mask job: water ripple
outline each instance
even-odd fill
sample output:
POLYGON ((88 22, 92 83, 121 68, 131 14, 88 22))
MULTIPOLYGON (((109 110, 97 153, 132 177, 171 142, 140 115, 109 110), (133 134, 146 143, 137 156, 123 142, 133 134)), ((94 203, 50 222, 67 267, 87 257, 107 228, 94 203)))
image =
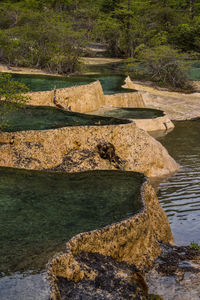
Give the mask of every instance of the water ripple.
POLYGON ((174 130, 166 136, 161 138, 160 142, 166 147, 168 151, 180 165, 180 169, 175 175, 160 183, 158 187, 158 197, 161 204, 166 212, 177 244, 187 244, 193 241, 200 243, 200 150, 200 141, 199 137, 200 121, 186 121, 182 122, 176 122, 174 130))

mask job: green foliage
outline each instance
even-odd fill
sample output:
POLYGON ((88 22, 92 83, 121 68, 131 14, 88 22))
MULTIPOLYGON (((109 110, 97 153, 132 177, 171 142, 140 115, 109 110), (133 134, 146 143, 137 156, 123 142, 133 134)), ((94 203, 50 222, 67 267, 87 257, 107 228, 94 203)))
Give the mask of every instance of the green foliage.
POLYGON ((200 250, 200 246, 196 243, 192 242, 190 244, 190 248, 198 250, 200 250))
POLYGON ((137 61, 130 65, 133 69, 131 75, 136 78, 141 78, 151 80, 159 84, 167 86, 174 88, 185 89, 192 89, 187 80, 186 70, 188 66, 187 64, 183 63, 183 58, 177 50, 175 50, 168 46, 163 46, 163 45, 152 48, 146 48, 144 44, 136 48, 135 54, 137 58, 137 61))
POLYGON ((185 52, 200 52, 200 2, 196 0, 142 0, 138 1, 130 0, 26 0, 6 0, 1 2, 0 7, 0 61, 11 65, 44 68, 49 71, 61 73, 68 73, 78 71, 80 68, 79 58, 82 54, 83 50, 89 42, 99 42, 107 45, 109 55, 116 57, 134 57, 137 49, 142 43, 147 48, 155 48, 161 46, 169 46, 185 52))
MULTIPOLYGON (((64 13, 56 13, 52 10, 48 10, 47 12, 31 11, 28 9, 24 9, 18 8, 18 11, 11 10, 9 14, 11 15, 17 13, 15 25, 0 31, 0 47, 1 45, 0 57, 1 61, 9 65, 23 66, 28 67, 38 67, 46 69, 49 71, 61 73, 69 73, 78 70, 80 66, 78 59, 85 44, 84 38, 85 33, 84 29, 75 30, 77 25, 73 23, 70 18, 65 17, 64 13)), ((6 15, 6 10, 3 11, 6 15)))
POLYGON ((188 24, 180 24, 174 28, 173 29, 171 35, 170 33, 170 38, 174 45, 178 46, 180 48, 184 51, 188 51, 194 48, 193 45, 194 47, 195 34, 196 36, 194 28, 188 24))
POLYGON ((19 82, 12 79, 10 74, 0 73, 0 129, 6 125, 7 125, 6 114, 8 114, 10 111, 18 108, 25 104, 29 99, 29 97, 24 94, 24 93, 28 92, 28 88, 22 83, 19 82))
POLYGON ((161 296, 153 294, 150 294, 149 296, 150 300, 164 300, 161 296))

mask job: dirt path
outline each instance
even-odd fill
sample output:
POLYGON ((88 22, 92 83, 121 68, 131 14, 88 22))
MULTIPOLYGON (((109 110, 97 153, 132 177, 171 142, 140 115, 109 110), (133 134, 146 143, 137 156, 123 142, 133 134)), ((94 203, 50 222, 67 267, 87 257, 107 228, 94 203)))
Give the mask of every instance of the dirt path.
POLYGON ((12 73, 25 74, 32 74, 41 75, 58 76, 62 76, 64 75, 54 74, 50 73, 40 69, 31 68, 19 67, 13 67, 12 65, 12 67, 2 64, 0 64, 0 72, 12 73))

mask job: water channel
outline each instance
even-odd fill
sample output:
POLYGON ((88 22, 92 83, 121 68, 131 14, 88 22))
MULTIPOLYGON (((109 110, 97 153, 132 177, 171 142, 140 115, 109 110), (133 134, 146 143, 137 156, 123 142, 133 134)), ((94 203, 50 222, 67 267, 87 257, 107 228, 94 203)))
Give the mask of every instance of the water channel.
POLYGON ((117 118, 126 119, 153 119, 155 118, 164 116, 164 112, 160 110, 155 109, 139 108, 116 108, 118 109, 106 110, 103 114, 104 116, 117 118))

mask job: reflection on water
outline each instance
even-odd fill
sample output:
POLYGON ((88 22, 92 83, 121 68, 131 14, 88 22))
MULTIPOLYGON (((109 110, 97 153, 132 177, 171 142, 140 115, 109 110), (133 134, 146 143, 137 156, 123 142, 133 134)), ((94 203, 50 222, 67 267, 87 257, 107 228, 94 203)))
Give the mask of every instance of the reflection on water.
POLYGON ((44 284, 38 286, 42 275, 40 273, 44 268, 49 258, 63 249, 65 242, 77 233, 99 228, 128 217, 139 211, 142 206, 140 195, 140 186, 144 180, 144 176, 140 174, 132 172, 110 171, 96 171, 72 174, 67 174, 21 170, 0 167, 0 174, 0 274, 2 278, 0 280, 0 299, 18 300, 25 299, 45 299, 44 284), (39 296, 35 297, 29 291, 35 287, 39 296), (25 276, 29 271, 32 271, 32 275, 25 276), (20 290, 24 297, 20 298, 20 290), (24 273, 24 277, 18 273, 24 273), (38 273, 41 275, 32 276, 38 273))
POLYGON ((200 244, 200 121, 184 121, 175 123, 175 129, 170 133, 164 137, 160 138, 159 140, 167 149, 171 155, 180 165, 180 169, 176 174, 165 181, 160 183, 158 195, 160 202, 168 215, 172 230, 177 244, 188 244, 192 241, 200 244))

